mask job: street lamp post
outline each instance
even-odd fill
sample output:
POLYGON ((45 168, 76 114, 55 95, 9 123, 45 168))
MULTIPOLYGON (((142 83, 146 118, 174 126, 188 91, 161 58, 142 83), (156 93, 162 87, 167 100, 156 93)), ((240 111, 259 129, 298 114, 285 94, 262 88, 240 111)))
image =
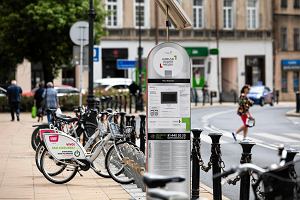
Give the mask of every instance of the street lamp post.
POLYGON ((139 92, 138 96, 139 100, 138 102, 140 110, 139 108, 139 110, 143 111, 143 107, 142 84, 142 55, 143 49, 141 45, 141 21, 142 17, 141 6, 141 1, 139 1, 138 20, 139 31, 138 42, 139 43, 138 50, 138 61, 139 79, 139 92))
POLYGON ((89 16, 88 20, 89 24, 89 52, 89 75, 88 94, 88 99, 87 97, 88 108, 94 108, 94 103, 93 84, 93 49, 94 39, 93 41, 94 33, 93 35, 94 29, 94 21, 96 14, 94 9, 93 0, 89 0, 89 12, 88 16, 89 16))

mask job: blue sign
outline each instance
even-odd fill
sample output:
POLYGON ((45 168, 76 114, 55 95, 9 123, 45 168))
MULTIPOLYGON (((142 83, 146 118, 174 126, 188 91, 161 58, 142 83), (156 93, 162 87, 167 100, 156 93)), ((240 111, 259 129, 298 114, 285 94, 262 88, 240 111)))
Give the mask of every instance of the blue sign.
POLYGON ((283 70, 300 70, 300 60, 282 60, 281 62, 283 70))
POLYGON ((100 58, 100 47, 94 47, 93 50, 93 62, 99 62, 100 58))
POLYGON ((122 59, 118 59, 117 62, 117 69, 126 69, 135 68, 136 66, 136 61, 134 60, 128 60, 122 59))

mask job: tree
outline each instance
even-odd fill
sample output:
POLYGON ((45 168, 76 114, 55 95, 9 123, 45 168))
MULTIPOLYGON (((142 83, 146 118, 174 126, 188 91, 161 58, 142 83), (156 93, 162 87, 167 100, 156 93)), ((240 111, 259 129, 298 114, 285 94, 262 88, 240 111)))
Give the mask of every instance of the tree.
MULTIPOLYGON (((22 62, 24 58, 32 62, 41 62, 43 66, 44 76, 45 81, 52 81, 57 70, 63 65, 70 65, 72 57, 72 48, 73 44, 69 37, 69 31, 72 24, 79 20, 88 20, 88 14, 89 4, 88 0, 6 0, 2 0, 0 7, 0 74, 3 74, 0 80, 4 78, 8 78, 7 69, 14 69, 17 64, 22 62)), ((95 10, 96 14, 95 25, 95 38, 99 39, 103 32, 102 25, 104 21, 105 11, 99 1, 95 1, 95 10)))

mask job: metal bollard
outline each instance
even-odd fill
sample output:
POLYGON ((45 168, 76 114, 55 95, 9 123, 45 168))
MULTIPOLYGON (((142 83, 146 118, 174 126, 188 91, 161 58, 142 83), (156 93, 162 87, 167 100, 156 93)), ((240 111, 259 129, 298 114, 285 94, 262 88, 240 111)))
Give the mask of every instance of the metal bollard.
POLYGON ((122 100, 122 96, 120 94, 119 97, 119 112, 121 112, 122 108, 122 104, 123 104, 122 100))
POLYGON ((146 135, 145 134, 146 129, 145 131, 146 126, 145 128, 146 115, 142 114, 138 115, 140 116, 140 132, 139 136, 140 140, 140 149, 144 154, 145 152, 145 141, 146 143, 145 139, 146 135))
POLYGON ((127 115, 125 116, 126 120, 126 124, 125 122, 126 126, 130 126, 130 122, 131 116, 127 115))
MULTIPOLYGON (((240 190, 240 200, 249 200, 250 186, 250 175, 249 173, 245 173, 242 177, 241 175, 240 190)), ((251 154, 252 147, 256 144, 253 142, 244 141, 240 142, 240 144, 242 147, 243 151, 240 162, 241 164, 246 163, 251 163, 252 153, 251 154)))
POLYGON ((101 97, 101 111, 104 111, 105 109, 105 97, 101 97))
POLYGON ((130 141, 134 144, 136 144, 136 122, 134 114, 133 116, 132 114, 130 124, 133 128, 132 132, 130 134, 130 141))
POLYGON ((213 91, 211 91, 210 94, 210 105, 213 105, 213 91))
POLYGON ((127 97, 128 96, 124 95, 124 112, 128 111, 127 110, 127 97))
POLYGON ((109 105, 109 96, 107 96, 105 97, 106 103, 106 109, 110 108, 109 105))
MULTIPOLYGON (((220 164, 221 156, 220 144, 219 141, 222 135, 221 133, 210 133, 209 135, 211 138, 212 142, 211 146, 211 150, 212 156, 211 154, 212 162, 212 173, 213 175, 221 173, 221 168, 220 164)), ((222 198, 221 177, 217 179, 213 179, 213 199, 216 200, 221 200, 222 198)))
POLYGON ((132 111, 132 96, 133 95, 129 94, 129 112, 131 115, 132 111))
POLYGON ((277 90, 275 91, 276 97, 276 102, 278 105, 279 101, 279 90, 277 90))
POLYGON ((124 134, 125 122, 125 117, 126 113, 124 112, 120 112, 120 128, 121 134, 125 135, 124 134))
POLYGON ((114 109, 117 110, 118 106, 118 96, 115 95, 114 98, 114 109))
POLYGON ((220 92, 219 95, 219 103, 222 104, 223 100, 222 96, 222 92, 220 92))
POLYGON ((296 92, 296 112, 299 113, 300 111, 300 92, 298 92, 300 91, 296 92))
POLYGON ((200 173, 200 169, 199 160, 197 156, 197 152, 196 147, 197 142, 200 143, 200 134, 201 134, 203 130, 198 128, 196 128, 191 130, 193 134, 193 138, 192 155, 192 199, 198 199, 200 191, 199 193, 200 173))

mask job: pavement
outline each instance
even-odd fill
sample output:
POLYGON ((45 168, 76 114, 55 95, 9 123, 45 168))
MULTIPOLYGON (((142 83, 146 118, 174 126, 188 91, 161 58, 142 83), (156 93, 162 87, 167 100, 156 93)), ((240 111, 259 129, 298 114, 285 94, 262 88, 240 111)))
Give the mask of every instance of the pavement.
MULTIPOLYGON (((135 185, 129 185, 123 186, 115 182, 111 179, 102 178, 97 175, 91 170, 86 172, 82 172, 83 176, 81 177, 78 175, 67 184, 57 185, 46 180, 36 167, 34 158, 35 153, 30 144, 31 134, 33 130, 32 125, 36 124, 36 119, 32 119, 30 113, 21 113, 19 123, 18 121, 10 122, 10 113, 0 113, 0 141, 2 142, 0 146, 0 200, 9 199, 21 199, 48 200, 52 199, 61 200, 81 200, 85 199, 102 200, 115 200, 138 199, 145 199, 145 193, 141 193, 138 197, 134 198, 132 193, 136 192, 135 185)), ((213 199, 212 190, 201 183, 200 192, 201 199, 205 199, 209 200, 213 199)))

